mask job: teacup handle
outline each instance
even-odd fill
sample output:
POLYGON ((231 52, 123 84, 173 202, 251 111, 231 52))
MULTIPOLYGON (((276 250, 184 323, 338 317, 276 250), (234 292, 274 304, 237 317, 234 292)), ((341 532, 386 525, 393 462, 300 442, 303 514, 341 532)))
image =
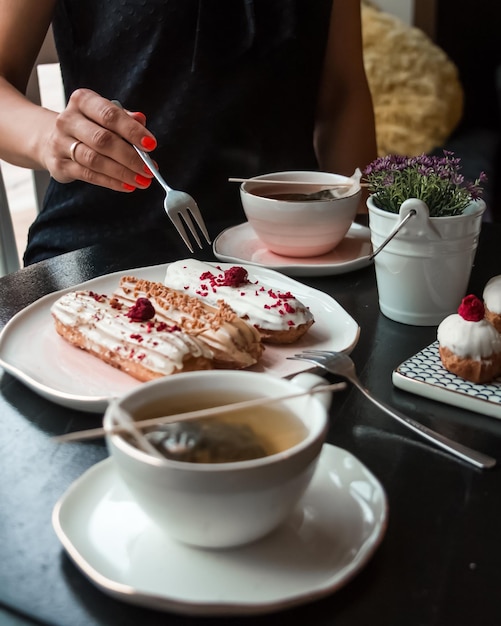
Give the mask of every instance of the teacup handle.
MULTIPOLYGON (((312 389, 317 386, 329 384, 323 377, 308 372, 304 372, 298 374, 291 379, 292 383, 306 390, 312 389)), ((314 394, 328 411, 332 400, 332 392, 327 391, 324 393, 321 392, 314 394)))

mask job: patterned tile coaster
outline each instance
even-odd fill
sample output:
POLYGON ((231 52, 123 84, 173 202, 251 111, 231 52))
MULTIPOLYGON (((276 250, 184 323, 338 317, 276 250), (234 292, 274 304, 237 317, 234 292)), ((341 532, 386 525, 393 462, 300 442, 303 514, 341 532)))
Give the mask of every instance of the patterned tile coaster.
POLYGON ((436 341, 398 366, 392 374, 392 381, 395 386, 406 391, 441 402, 456 406, 496 418, 501 420, 501 377, 491 383, 481 385, 468 382, 444 369, 441 363, 438 350, 438 342, 436 341))

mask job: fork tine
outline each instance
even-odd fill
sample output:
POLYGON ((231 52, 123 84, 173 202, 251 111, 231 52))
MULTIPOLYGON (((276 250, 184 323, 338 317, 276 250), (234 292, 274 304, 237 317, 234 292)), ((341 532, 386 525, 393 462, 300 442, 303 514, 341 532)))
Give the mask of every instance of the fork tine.
POLYGON ((178 213, 174 214, 172 212, 167 214, 185 243, 189 250, 193 253, 193 248, 188 238, 186 231, 178 213))
POLYGON ((332 356, 336 354, 335 352, 331 352, 323 350, 313 349, 306 349, 304 350, 303 350, 302 354, 312 354, 320 356, 332 356))
POLYGON ((179 217, 183 219, 185 223, 199 247, 202 248, 202 244, 199 237, 198 233, 196 229, 189 211, 189 209, 178 213, 179 217))
POLYGON ((318 364, 320 367, 323 364, 315 359, 311 358, 304 354, 297 354, 293 356, 286 357, 287 360, 297 360, 306 361, 318 364))
POLYGON ((200 229, 206 240, 210 245, 211 241, 203 217, 197 204, 195 203, 192 205, 188 206, 188 209, 194 218, 196 223, 200 229))
POLYGON ((203 247, 201 241, 192 218, 192 216, 202 232, 207 242, 211 243, 206 227, 199 209, 196 205, 194 206, 188 206, 183 210, 173 211, 171 210, 166 212, 191 252, 193 252, 193 249, 187 235, 184 225, 186 225, 201 250, 203 247))

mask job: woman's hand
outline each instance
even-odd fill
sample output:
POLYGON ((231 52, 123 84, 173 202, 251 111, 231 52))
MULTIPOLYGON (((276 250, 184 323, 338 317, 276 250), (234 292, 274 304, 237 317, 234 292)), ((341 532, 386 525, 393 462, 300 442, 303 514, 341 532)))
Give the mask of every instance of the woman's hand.
POLYGON ((66 108, 56 118, 54 127, 43 150, 41 157, 52 177, 59 182, 66 183, 79 180, 118 191, 130 192, 138 188, 146 188, 151 184, 152 174, 137 154, 131 143, 146 151, 153 150, 156 146, 156 139, 145 127, 146 117, 141 113, 127 112, 89 89, 77 89, 71 96, 66 108))

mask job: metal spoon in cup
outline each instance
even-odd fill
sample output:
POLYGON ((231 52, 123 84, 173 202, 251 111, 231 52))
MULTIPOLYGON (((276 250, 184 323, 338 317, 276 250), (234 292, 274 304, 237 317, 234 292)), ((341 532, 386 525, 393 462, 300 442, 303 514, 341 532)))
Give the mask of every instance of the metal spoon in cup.
MULTIPOLYGON (((357 181, 342 183, 323 184, 318 182, 308 181, 301 181, 274 179, 268 179, 240 178, 232 177, 227 180, 230 182, 252 182, 275 185, 287 185, 292 186, 297 185, 306 186, 311 185, 315 186, 317 190, 309 193, 291 192, 282 193, 279 199, 293 201, 303 201, 328 200, 337 197, 336 190, 348 190, 355 185, 357 181), (321 187, 320 191, 317 187, 321 187)), ((366 183, 359 183, 359 186, 364 187, 366 183)))

